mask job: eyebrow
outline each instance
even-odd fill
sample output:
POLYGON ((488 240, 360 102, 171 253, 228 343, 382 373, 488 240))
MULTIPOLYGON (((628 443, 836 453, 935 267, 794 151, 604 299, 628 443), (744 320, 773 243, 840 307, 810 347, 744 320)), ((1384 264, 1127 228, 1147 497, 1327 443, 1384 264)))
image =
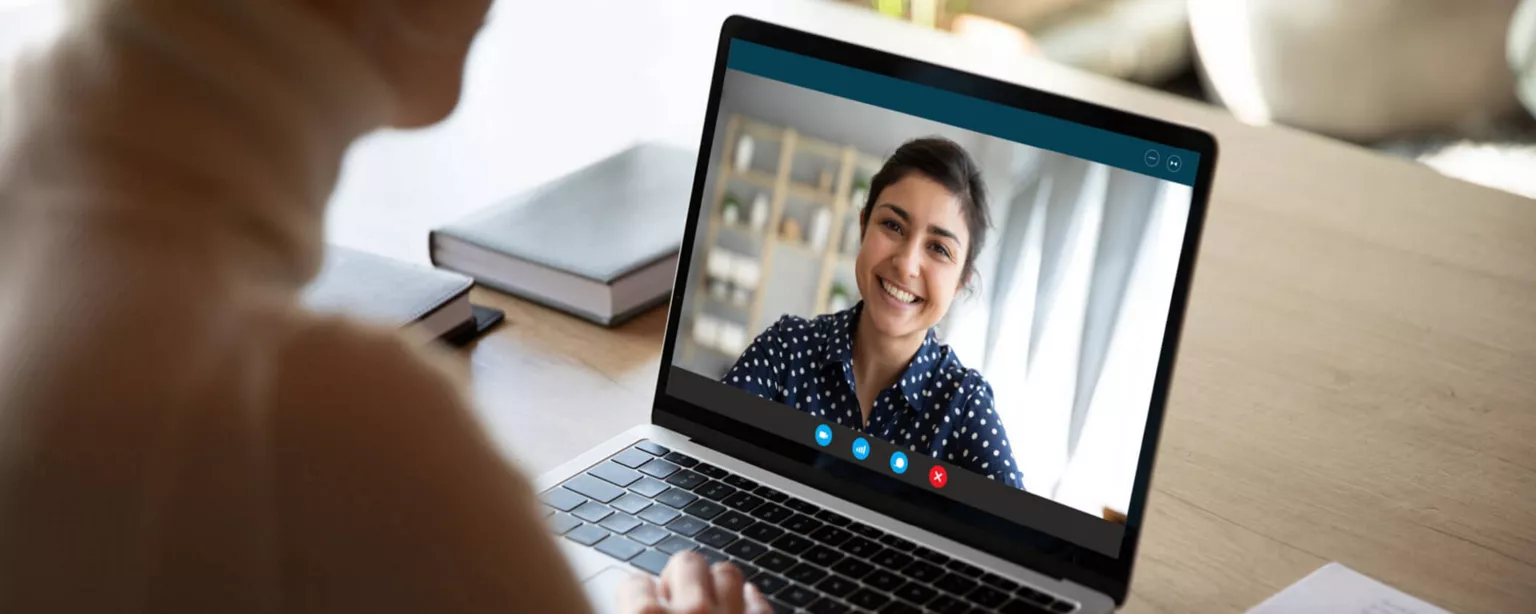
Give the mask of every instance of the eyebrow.
MULTIPOLYGON (((935 225, 928 225, 928 231, 933 234, 945 237, 958 243, 960 243, 958 236, 953 232, 945 228, 935 225)), ((886 208, 890 210, 905 222, 911 223, 911 217, 908 212, 896 205, 889 203, 882 203, 877 208, 886 208)))

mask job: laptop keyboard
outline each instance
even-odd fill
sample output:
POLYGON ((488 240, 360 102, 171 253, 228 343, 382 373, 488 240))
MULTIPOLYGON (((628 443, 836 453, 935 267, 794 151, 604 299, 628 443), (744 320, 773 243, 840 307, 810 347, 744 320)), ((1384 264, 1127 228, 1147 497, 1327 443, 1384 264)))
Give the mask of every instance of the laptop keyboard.
POLYGON ((734 562, 780 613, 834 614, 863 611, 897 614, 1001 612, 1005 614, 1065 613, 1075 611, 1076 605, 703 462, 653 442, 643 441, 541 495, 549 526, 558 535, 652 574, 659 574, 672 554, 693 550, 710 562, 734 562))

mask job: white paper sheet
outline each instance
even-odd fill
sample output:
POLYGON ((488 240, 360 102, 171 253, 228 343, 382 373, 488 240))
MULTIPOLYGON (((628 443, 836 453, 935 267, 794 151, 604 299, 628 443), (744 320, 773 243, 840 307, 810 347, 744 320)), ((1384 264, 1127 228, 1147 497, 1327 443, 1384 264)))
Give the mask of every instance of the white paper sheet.
POLYGON ((1416 598, 1338 563, 1329 563, 1250 610, 1247 614, 1452 614, 1446 610, 1416 598))

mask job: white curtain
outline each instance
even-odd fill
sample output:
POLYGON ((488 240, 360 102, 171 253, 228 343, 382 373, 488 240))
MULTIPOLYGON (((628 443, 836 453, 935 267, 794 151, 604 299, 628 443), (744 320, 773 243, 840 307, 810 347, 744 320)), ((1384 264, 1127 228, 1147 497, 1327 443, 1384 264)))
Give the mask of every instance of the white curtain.
POLYGON ((942 331, 967 365, 981 370, 991 384, 1028 490, 1098 516, 1106 507, 1122 512, 1127 507, 1188 207, 1189 188, 1062 155, 1018 155, 1006 184, 993 187, 995 233, 978 261, 978 292, 956 303, 942 331))

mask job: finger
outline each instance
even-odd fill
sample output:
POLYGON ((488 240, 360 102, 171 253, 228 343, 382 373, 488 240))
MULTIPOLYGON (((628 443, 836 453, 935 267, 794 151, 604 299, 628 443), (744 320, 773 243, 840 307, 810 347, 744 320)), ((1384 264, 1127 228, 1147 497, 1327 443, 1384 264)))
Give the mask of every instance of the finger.
POLYGON ((745 614, 773 614, 772 607, 756 586, 751 584, 746 584, 744 592, 744 602, 745 614))
POLYGON ((712 566, 711 571, 719 612, 727 614, 742 614, 744 610, 744 576, 738 567, 732 563, 722 562, 712 566))
POLYGON ((617 600, 620 611, 629 614, 665 614, 665 609, 660 603, 657 592, 656 581, 647 575, 633 574, 620 584, 617 590, 617 600))
POLYGON ((661 577, 669 604, 674 609, 684 611, 713 611, 716 601, 714 586, 707 563, 699 554, 690 551, 674 555, 664 569, 661 577))

